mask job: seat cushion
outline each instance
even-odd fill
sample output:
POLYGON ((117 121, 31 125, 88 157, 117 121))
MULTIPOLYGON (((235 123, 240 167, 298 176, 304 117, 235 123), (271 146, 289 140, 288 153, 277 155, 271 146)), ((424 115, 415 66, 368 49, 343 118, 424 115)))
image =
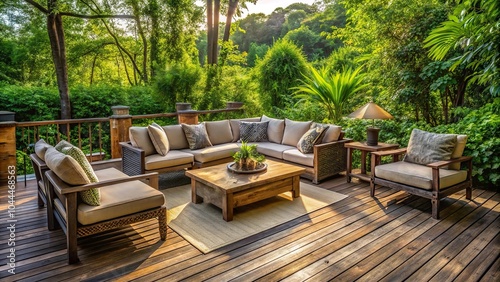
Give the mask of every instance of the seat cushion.
POLYGON ((305 154, 301 152, 297 149, 291 149, 283 152, 283 159, 288 161, 307 166, 312 167, 314 166, 314 154, 312 153, 305 154))
POLYGON ((428 132, 417 129, 413 129, 410 138, 407 149, 407 152, 404 158, 404 161, 424 165, 439 161, 449 160, 457 143, 457 134, 440 134, 428 132))
POLYGON ((283 159, 283 152, 287 150, 294 149, 297 147, 293 146, 285 145, 281 144, 277 144, 272 142, 256 142, 251 144, 257 144, 257 150, 258 152, 267 156, 272 157, 279 159, 283 159))
POLYGON ((194 160, 197 162, 204 163, 231 157, 231 156, 240 149, 237 143, 228 143, 226 144, 221 144, 201 149, 195 150, 183 150, 184 152, 188 152, 194 155, 194 160))
POLYGON ((255 117, 253 118, 234 119, 228 120, 230 121, 230 125, 232 132, 233 138, 232 142, 237 142, 239 139, 240 141, 240 125, 241 121, 254 122, 259 122, 261 118, 259 117, 255 117))
POLYGON ((192 164, 194 160, 193 154, 181 151, 182 150, 171 150, 164 156, 157 154, 145 157, 145 170, 154 170, 171 167, 189 164, 192 164))
POLYGON ((224 120, 220 121, 212 121, 206 122, 206 128, 210 142, 213 144, 211 145, 216 145, 226 143, 231 143, 233 139, 233 137, 230 125, 229 120, 224 120))
MULTIPOLYGON (((429 190, 432 189, 432 168, 423 165, 401 161, 398 162, 380 165, 375 167, 375 174, 377 178, 382 178, 391 181, 404 184, 411 186, 429 190)), ((458 171, 454 170, 440 169, 440 189, 452 186, 466 180, 467 176, 467 171, 458 171)))
POLYGON ((163 128, 159 125, 155 123, 153 123, 147 127, 148 133, 157 153, 163 156, 167 154, 170 149, 170 147, 168 139, 166 134, 163 128))
POLYGON ((287 119, 285 119, 285 126, 282 143, 284 145, 289 145, 295 147, 297 144, 299 140, 310 128, 312 122, 311 121, 303 122, 298 121, 294 121, 287 119))
POLYGON ((156 150, 149 136, 148 130, 147 127, 130 127, 129 130, 129 137, 132 145, 141 149, 145 151, 145 156, 150 156, 148 155, 156 154, 156 150))
POLYGON ((284 132, 285 124, 285 120, 281 119, 270 118, 264 115, 263 115, 261 119, 261 121, 269 121, 267 132, 269 141, 274 143, 281 144, 282 142, 284 132))
POLYGON ((119 170, 115 168, 108 168, 104 169, 96 170, 94 171, 100 181, 104 181, 122 178, 129 177, 128 175, 119 170))
POLYGON ((87 225, 124 216, 151 209, 164 205, 165 201, 163 193, 138 180, 111 185, 101 188, 101 204, 98 206, 92 206, 82 203, 78 205, 78 220, 82 225, 87 225))
POLYGON ((185 134, 180 124, 176 124, 178 125, 173 125, 163 126, 163 128, 167 136, 171 150, 178 150, 185 149, 189 148, 189 144, 185 136, 185 134))

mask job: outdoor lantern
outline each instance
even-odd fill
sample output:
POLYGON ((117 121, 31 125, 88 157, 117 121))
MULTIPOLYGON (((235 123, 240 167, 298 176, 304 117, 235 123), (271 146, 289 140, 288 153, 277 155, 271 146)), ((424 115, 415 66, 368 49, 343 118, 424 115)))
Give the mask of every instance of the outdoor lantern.
POLYGON ((369 102, 359 109, 349 115, 348 117, 362 119, 372 119, 373 121, 372 126, 367 127, 367 140, 366 144, 370 146, 376 146, 378 143, 378 137, 380 129, 375 127, 375 119, 391 119, 394 117, 379 106, 373 102, 369 102))

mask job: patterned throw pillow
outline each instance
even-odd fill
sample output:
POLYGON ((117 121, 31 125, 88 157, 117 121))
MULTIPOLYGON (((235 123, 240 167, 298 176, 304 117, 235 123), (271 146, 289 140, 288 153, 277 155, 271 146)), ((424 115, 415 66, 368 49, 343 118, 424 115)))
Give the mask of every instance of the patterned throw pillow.
POLYGON ((195 125, 181 124, 187 140, 189 144, 189 149, 194 150, 199 149, 207 147, 212 146, 212 145, 208 137, 208 134, 206 130, 205 123, 200 123, 202 124, 195 125))
POLYGON ((267 132, 269 121, 261 122, 246 122, 242 121, 240 124, 240 139, 241 141, 250 142, 264 142, 268 141, 268 136, 267 132))
POLYGON ((54 147, 57 151, 61 152, 61 150, 65 147, 71 147, 75 146, 65 140, 61 140, 59 143, 54 146, 54 147))
POLYGON ((163 128, 159 125, 155 123, 153 123, 147 127, 148 133, 151 140, 155 148, 157 153, 163 156, 165 156, 168 152, 170 150, 169 141, 165 132, 163 128))
POLYGON ((437 134, 424 131, 414 128, 411 134, 404 161, 413 163, 422 164, 424 165, 439 161, 447 160, 451 159, 451 156, 457 143, 457 135, 453 134, 437 134))
MULTIPOLYGON (((91 165, 88 161, 84 153, 77 147, 73 146, 67 147, 62 148, 61 152, 67 155, 72 157, 78 163, 85 173, 90 181, 90 183, 94 183, 99 181, 91 165)), ((100 190, 97 188, 93 188, 85 191, 79 192, 79 194, 83 202, 89 205, 96 206, 100 205, 100 190)))
POLYGON ((315 144, 321 143, 324 134, 328 128, 328 126, 318 126, 310 129, 302 136, 297 144, 297 149, 301 152, 305 154, 313 153, 314 149, 313 149, 315 144))

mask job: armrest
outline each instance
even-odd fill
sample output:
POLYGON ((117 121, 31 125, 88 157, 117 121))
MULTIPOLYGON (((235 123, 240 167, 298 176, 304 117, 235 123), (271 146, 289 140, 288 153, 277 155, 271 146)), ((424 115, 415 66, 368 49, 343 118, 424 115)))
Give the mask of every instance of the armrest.
POLYGON ((34 154, 30 154, 30 158, 35 165, 38 166, 39 169, 44 170, 48 169, 48 168, 45 162, 38 157, 38 155, 34 154))
POLYGON ((130 175, 139 175, 145 173, 145 151, 139 148, 132 146, 130 142, 120 142, 122 149, 122 170, 125 174, 130 175))
POLYGON ((109 180, 77 186, 73 186, 66 183, 59 178, 53 171, 48 171, 45 173, 48 180, 53 186, 60 194, 68 194, 88 190, 94 188, 104 188, 110 185, 128 182, 138 180, 150 180, 150 186, 156 189, 158 188, 158 173, 155 172, 151 173, 134 176, 125 177, 116 179, 109 180))
POLYGON ((460 163, 471 160, 473 158, 470 156, 461 156, 463 157, 448 160, 444 161, 440 161, 428 164, 426 165, 429 167, 434 168, 438 168, 446 166, 453 163, 460 163))
POLYGON ((350 142, 352 142, 352 139, 350 139, 346 138, 348 139, 343 139, 331 142, 319 144, 314 145, 315 148, 319 148, 320 149, 324 147, 334 146, 338 144, 342 144, 350 142))
POLYGON ((389 150, 385 151, 371 152, 371 155, 374 156, 383 157, 381 156, 400 155, 405 154, 407 150, 407 148, 399 148, 401 149, 389 150))

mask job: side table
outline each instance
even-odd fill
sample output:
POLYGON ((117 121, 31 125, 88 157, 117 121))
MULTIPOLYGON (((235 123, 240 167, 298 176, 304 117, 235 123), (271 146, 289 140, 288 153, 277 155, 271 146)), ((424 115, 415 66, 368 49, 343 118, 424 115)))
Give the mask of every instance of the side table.
POLYGON ((347 183, 351 183, 351 178, 354 177, 364 181, 371 181, 370 176, 366 170, 366 162, 368 152, 373 152, 389 150, 400 148, 398 144, 377 143, 379 144, 375 146, 368 145, 363 142, 350 142, 343 145, 347 148, 347 160, 346 179, 347 183), (361 150, 361 173, 357 174, 352 172, 352 154, 354 150, 361 150))

